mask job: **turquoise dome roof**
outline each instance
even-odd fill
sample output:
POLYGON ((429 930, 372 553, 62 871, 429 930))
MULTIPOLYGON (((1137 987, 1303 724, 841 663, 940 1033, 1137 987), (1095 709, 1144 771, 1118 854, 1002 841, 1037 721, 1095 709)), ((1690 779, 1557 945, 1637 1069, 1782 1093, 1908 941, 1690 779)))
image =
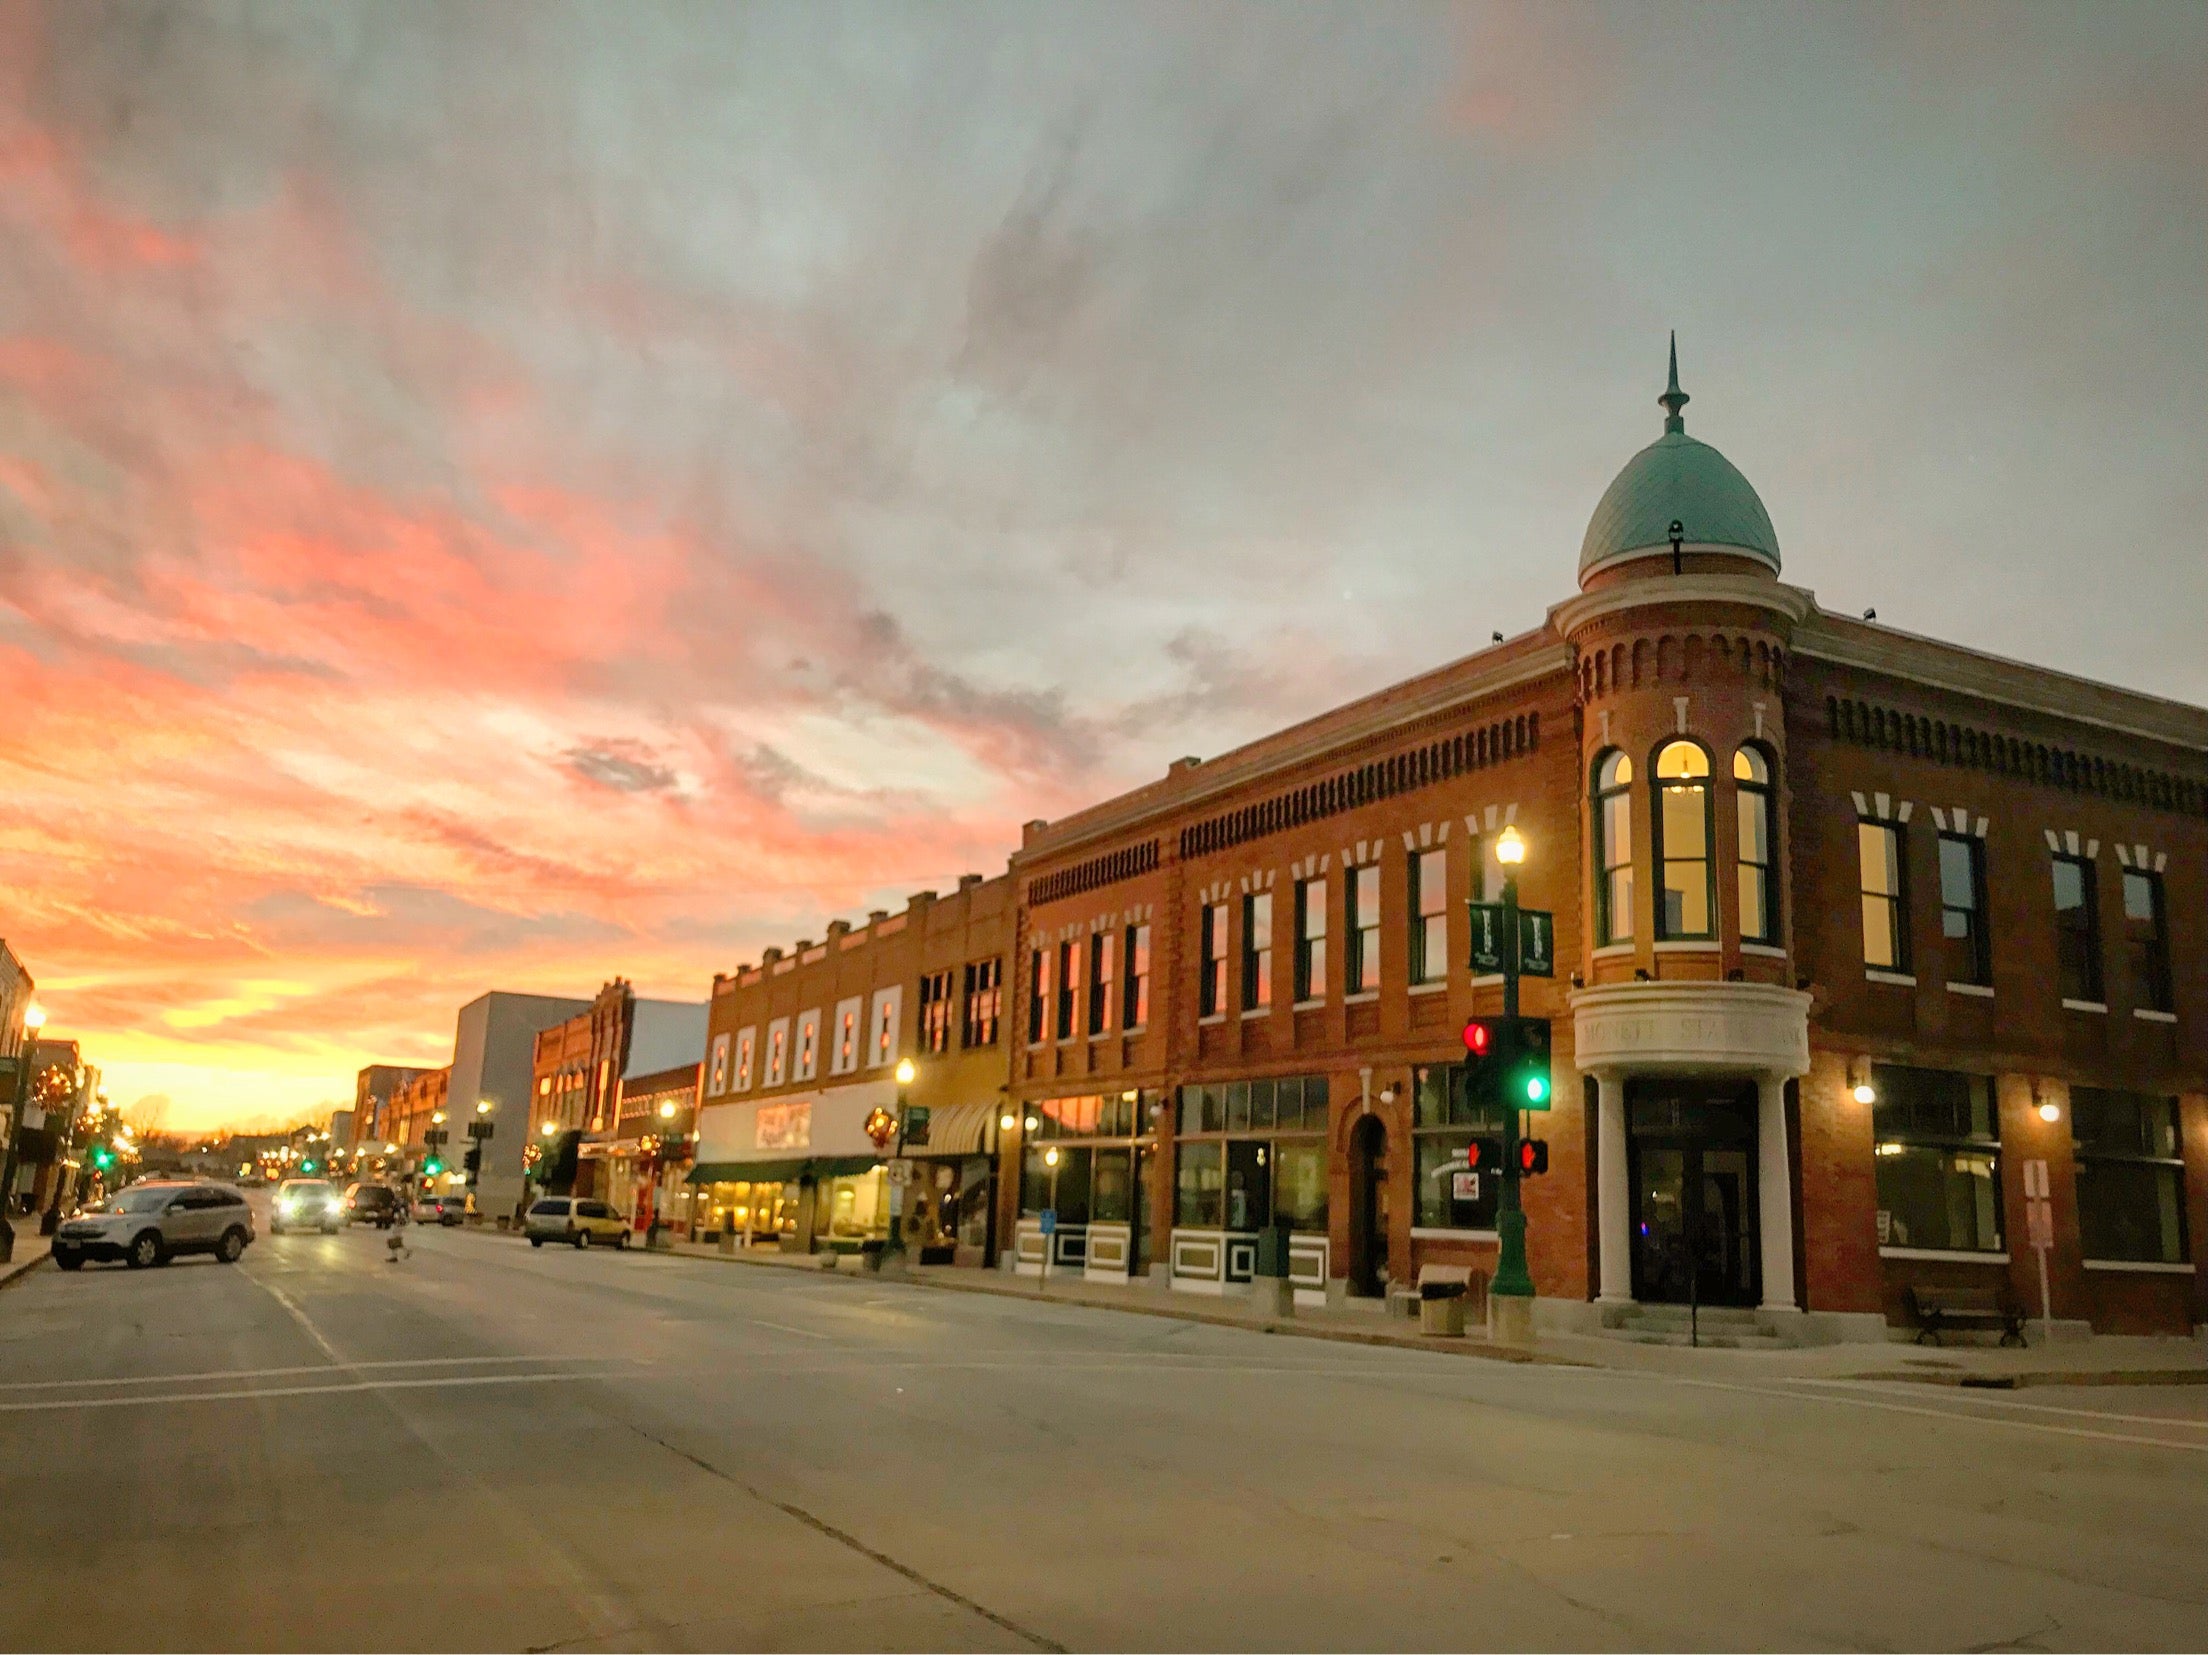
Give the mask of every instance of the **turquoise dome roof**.
POLYGON ((1664 435, 1634 456, 1616 476, 1597 505, 1584 537, 1578 570, 1582 577, 1626 553, 1671 546, 1671 523, 1679 522, 1683 544, 1735 548, 1779 571, 1780 557, 1776 534, 1762 501, 1744 476, 1718 450, 1685 434, 1681 410, 1689 398, 1678 389, 1675 344, 1669 389, 1659 401, 1667 410, 1664 435))

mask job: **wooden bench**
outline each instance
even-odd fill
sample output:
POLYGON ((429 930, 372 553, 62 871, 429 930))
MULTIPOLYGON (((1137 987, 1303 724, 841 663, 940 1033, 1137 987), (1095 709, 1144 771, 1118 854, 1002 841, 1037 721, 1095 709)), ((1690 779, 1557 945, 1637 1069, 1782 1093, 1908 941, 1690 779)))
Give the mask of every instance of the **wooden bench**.
POLYGON ((2002 1345, 2023 1343, 2024 1315, 2002 1292, 1992 1287, 1910 1287, 1904 1290, 1907 1311, 1918 1327, 1916 1342, 1921 1345, 1928 1337, 1938 1346, 1941 1332, 1968 1327, 2000 1327, 2002 1345))

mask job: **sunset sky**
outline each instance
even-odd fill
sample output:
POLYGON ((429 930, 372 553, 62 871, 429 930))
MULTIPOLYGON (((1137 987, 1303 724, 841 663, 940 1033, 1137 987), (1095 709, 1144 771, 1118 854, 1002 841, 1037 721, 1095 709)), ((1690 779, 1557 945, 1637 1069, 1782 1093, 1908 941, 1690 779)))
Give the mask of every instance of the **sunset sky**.
POLYGON ((703 999, 712 972, 1004 859, 1022 820, 1067 809, 1529 626, 1568 591, 1585 519, 1618 465, 1658 433, 1666 330, 1678 329, 1690 431, 1725 450, 1765 497, 1793 579, 1833 608, 2195 703, 2208 698, 2208 7, 1157 6, 35 6, 4 0, 0 49, 0 929, 122 1104, 162 1096, 177 1126, 327 1109, 366 1061, 445 1062, 457 1005, 491 987, 586 994, 618 972, 653 994, 703 999))

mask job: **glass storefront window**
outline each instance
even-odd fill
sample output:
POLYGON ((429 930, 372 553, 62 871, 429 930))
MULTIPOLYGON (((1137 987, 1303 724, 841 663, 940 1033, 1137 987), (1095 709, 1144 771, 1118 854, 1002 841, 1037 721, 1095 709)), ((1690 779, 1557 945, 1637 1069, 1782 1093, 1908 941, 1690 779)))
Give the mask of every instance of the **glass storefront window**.
POLYGON ((887 1210, 885 1198, 886 1172, 878 1168, 865 1173, 831 1178, 821 1182, 817 1199, 825 1219, 816 1219, 816 1229, 836 1241, 862 1241, 870 1237, 886 1236, 887 1210))
POLYGON ((1480 1139, 1467 1131, 1421 1132, 1415 1138, 1416 1201, 1414 1223, 1421 1228, 1492 1230, 1495 1226, 1500 1180, 1493 1151, 1483 1147, 1480 1166, 1472 1165, 1471 1146, 1480 1139))
POLYGON ((1888 1141, 1877 1146, 1880 1241, 1882 1245, 1950 1251, 2001 1253, 2003 1249, 1997 1155, 1888 1141))
POLYGON ((1222 1227, 1224 1144, 1194 1142, 1181 1145, 1178 1152, 1175 1223, 1180 1228, 1215 1229, 1222 1227))
POLYGON ((1323 1141, 1281 1142, 1274 1146, 1276 1158, 1273 1180, 1275 1221, 1299 1232, 1324 1234, 1327 1227, 1328 1199, 1326 1150, 1323 1141))
POLYGON ((2073 1137, 2077 1159, 2077 1202, 2083 1257, 2097 1261, 2183 1263, 2188 1257, 2183 1208, 2184 1174, 2175 1098, 2074 1086, 2070 1100, 2073 1137))
POLYGON ((1133 1151, 1129 1149, 1099 1149, 1093 1152, 1091 1176, 1091 1217, 1097 1223, 1130 1223, 1133 1216, 1133 1151))

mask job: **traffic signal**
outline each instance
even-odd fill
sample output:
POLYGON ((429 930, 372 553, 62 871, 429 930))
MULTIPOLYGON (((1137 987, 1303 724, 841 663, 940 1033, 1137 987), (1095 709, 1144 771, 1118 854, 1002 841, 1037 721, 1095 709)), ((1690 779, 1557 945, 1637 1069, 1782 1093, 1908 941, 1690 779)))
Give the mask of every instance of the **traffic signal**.
POLYGON ((1548 1145, 1544 1140, 1522 1139, 1518 1146, 1519 1171, 1521 1176, 1544 1175, 1549 1169, 1548 1145))
POLYGON ((434 1176, 441 1174, 445 1168, 442 1161, 434 1156, 425 1160, 423 1164, 423 1171, 425 1175, 434 1176))
POLYGON ((1550 1025, 1544 1018, 1473 1018, 1464 1026, 1463 1039, 1468 1056, 1465 1083, 1467 1104, 1507 1109, 1545 1111, 1551 1109, 1550 1050, 1550 1025))
POLYGON ((464 1158, 464 1169, 471 1179, 480 1171, 481 1153, 480 1143, 467 1149, 464 1158))

